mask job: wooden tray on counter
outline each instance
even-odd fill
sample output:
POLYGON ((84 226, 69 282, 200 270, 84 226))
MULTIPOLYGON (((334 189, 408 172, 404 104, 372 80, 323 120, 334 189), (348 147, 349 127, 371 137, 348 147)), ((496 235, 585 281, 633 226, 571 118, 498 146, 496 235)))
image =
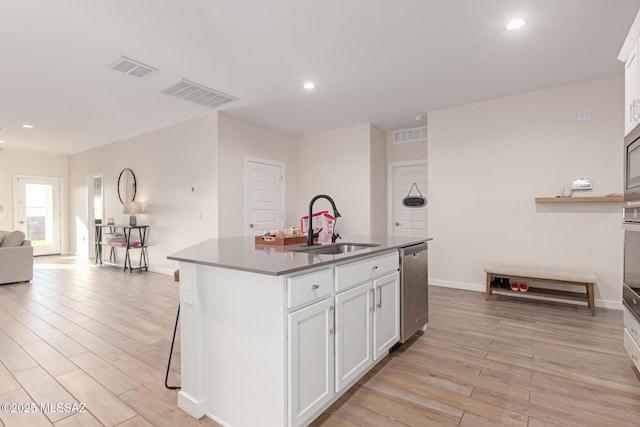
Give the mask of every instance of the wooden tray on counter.
POLYGON ((301 244, 307 242, 307 236, 290 237, 286 237, 282 238, 274 237, 266 238, 262 236, 255 236, 255 244, 276 245, 280 245, 301 244))

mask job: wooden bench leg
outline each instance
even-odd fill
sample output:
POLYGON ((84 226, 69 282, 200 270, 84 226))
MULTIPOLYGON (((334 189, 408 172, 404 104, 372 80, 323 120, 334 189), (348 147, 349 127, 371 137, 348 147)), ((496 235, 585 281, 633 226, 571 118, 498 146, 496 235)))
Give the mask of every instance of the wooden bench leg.
POLYGON ((487 302, 489 298, 492 294, 492 290, 490 285, 493 278, 493 274, 491 273, 487 273, 486 284, 485 299, 487 302))
POLYGON ((588 283, 587 286, 588 302, 588 306, 590 310, 592 316, 595 316, 595 312, 594 293, 594 288, 593 283, 588 283))

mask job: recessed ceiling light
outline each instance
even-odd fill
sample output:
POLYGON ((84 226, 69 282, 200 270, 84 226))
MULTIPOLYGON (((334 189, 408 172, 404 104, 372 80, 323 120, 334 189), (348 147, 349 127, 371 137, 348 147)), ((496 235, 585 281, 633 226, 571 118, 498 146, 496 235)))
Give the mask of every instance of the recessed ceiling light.
POLYGON ((520 19, 511 20, 505 27, 506 30, 511 31, 517 30, 525 26, 527 22, 523 19, 518 18, 520 19))
POLYGON ((3 144, 7 142, 3 140, 0 140, 0 144, 3 144))
POLYGON ((29 124, 23 124, 22 127, 28 129, 33 129, 34 127, 33 125, 29 124))
POLYGON ((312 82, 307 82, 303 84, 303 88, 309 90, 310 90, 315 88, 315 84, 312 82))
POLYGON ((419 121, 424 119, 424 116, 422 115, 417 115, 415 118, 416 121, 419 121))

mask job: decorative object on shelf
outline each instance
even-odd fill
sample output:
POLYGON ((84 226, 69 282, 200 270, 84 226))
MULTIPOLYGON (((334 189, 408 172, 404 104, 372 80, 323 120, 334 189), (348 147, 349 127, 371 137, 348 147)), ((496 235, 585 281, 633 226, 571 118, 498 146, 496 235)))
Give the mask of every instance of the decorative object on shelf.
POLYGON ((114 219, 115 218, 110 217, 109 219, 108 217, 107 224, 108 225, 113 225, 115 224, 114 219))
POLYGON ((574 178, 572 182, 572 190, 592 190, 592 179, 590 178, 574 178))
POLYGON ((298 237, 300 234, 300 232, 298 228, 296 227, 290 227, 285 230, 285 237, 287 238, 294 237, 298 237))
POLYGON ((427 200, 422 194, 415 181, 410 188, 409 192, 408 192, 407 196, 402 199, 402 204, 404 207, 415 208, 420 208, 426 206, 427 200), (418 192, 419 196, 411 196, 411 191, 412 193, 414 186, 418 192))
POLYGON ((98 225, 101 224, 102 224, 102 219, 94 219, 94 224, 98 225))
POLYGON ((124 203, 123 214, 130 214, 129 225, 132 226, 137 226, 137 220, 135 215, 142 213, 142 207, 141 203, 132 201, 124 203))
POLYGON ((573 189, 571 188, 563 187, 561 191, 561 197, 571 197, 572 195, 573 189))
POLYGON ((135 198, 137 186, 135 176, 132 170, 128 168, 124 168, 121 172, 118 179, 118 197, 122 204, 129 202, 133 202, 135 198))

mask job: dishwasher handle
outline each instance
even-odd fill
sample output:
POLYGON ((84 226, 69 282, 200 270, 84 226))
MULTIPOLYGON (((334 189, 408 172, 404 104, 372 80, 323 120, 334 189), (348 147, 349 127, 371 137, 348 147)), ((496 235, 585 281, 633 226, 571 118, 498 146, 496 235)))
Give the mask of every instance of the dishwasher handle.
POLYGON ((428 246, 427 242, 423 242, 418 244, 410 246, 400 248, 400 256, 402 257, 414 254, 414 255, 427 250, 428 246))

